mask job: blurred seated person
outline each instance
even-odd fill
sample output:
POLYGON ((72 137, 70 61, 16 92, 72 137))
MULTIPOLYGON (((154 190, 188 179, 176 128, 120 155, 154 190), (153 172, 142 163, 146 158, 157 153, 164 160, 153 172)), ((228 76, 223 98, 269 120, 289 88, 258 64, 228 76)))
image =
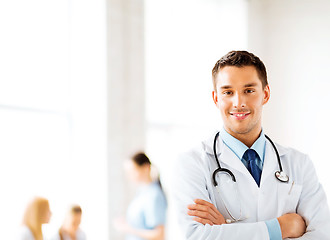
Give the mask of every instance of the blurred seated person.
POLYGON ((76 205, 73 205, 69 210, 65 218, 63 223, 58 232, 52 239, 53 240, 86 240, 86 236, 84 232, 79 228, 81 221, 82 214, 82 210, 80 206, 76 205))
POLYGON ((135 197, 131 202, 127 210, 126 218, 117 219, 114 223, 116 229, 126 234, 126 240, 163 240, 165 233, 164 229, 166 217, 167 202, 159 180, 157 181, 153 181, 151 175, 151 163, 148 157, 142 151, 132 156, 125 166, 126 173, 132 182, 138 185, 138 191, 135 197))
POLYGON ((48 200, 44 198, 39 197, 35 197, 28 205, 25 211, 23 219, 23 225, 20 230, 16 239, 19 240, 44 240, 44 238, 42 232, 42 224, 46 224, 50 221, 51 213, 48 200))

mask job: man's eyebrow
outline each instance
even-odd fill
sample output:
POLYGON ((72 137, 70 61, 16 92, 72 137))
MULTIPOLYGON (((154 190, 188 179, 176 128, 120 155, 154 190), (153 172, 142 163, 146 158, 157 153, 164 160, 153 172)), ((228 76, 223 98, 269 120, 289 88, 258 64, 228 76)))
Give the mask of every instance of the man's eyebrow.
MULTIPOLYGON (((250 84, 245 84, 244 86, 245 88, 249 87, 253 87, 257 86, 257 83, 248 83, 250 84)), ((230 85, 223 85, 225 86, 221 86, 220 89, 229 89, 233 87, 230 85)))
POLYGON ((258 85, 255 83, 252 83, 244 85, 244 87, 254 87, 258 85))
POLYGON ((229 89, 233 87, 229 85, 225 85, 220 87, 222 89, 229 89))

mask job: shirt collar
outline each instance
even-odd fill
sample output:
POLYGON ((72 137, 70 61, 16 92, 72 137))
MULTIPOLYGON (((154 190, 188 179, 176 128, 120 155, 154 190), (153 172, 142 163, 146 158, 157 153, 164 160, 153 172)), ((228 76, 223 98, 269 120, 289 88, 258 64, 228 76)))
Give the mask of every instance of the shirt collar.
MULTIPOLYGON (((231 135, 223 128, 220 132, 221 139, 222 139, 225 145, 231 149, 240 160, 243 158, 243 155, 247 149, 249 149, 246 145, 231 135)), ((254 143, 251 147, 251 149, 254 149, 258 154, 263 164, 264 160, 265 146, 266 141, 265 136, 263 130, 262 130, 260 135, 259 137, 254 143)))

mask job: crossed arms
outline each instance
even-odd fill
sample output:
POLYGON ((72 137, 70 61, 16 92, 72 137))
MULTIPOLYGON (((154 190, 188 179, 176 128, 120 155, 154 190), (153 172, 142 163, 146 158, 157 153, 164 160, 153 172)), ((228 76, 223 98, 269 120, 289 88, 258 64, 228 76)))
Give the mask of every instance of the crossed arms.
MULTIPOLYGON (((217 225, 227 224, 222 214, 217 210, 213 204, 201 199, 196 199, 194 204, 188 205, 188 215, 193 216, 193 220, 200 223, 204 225, 208 224, 212 226, 217 225)), ((291 213, 280 216, 282 217, 277 218, 279 222, 282 234, 282 239, 289 238, 296 238, 302 236, 306 231, 306 225, 304 219, 299 215, 295 213, 291 213)))
MULTIPOLYGON (((176 166, 174 192, 174 199, 177 209, 180 226, 184 231, 186 239, 193 240, 200 239, 209 240, 232 239, 230 240, 246 239, 246 236, 251 236, 248 239, 261 240, 269 239, 269 233, 265 222, 257 222, 226 224, 224 217, 212 203, 216 202, 210 191, 213 185, 209 176, 210 169, 202 160, 196 160, 199 155, 192 153, 181 156, 180 160, 176 166)), ((281 216, 276 216, 279 223, 283 239, 288 238, 297 238, 300 240, 312 240, 317 239, 330 240, 330 236, 329 232, 330 226, 330 214, 325 194, 321 186, 318 181, 314 168, 307 156, 306 159, 302 159, 301 167, 299 170, 304 178, 302 185, 302 191, 297 208, 296 213, 285 214, 281 216)))

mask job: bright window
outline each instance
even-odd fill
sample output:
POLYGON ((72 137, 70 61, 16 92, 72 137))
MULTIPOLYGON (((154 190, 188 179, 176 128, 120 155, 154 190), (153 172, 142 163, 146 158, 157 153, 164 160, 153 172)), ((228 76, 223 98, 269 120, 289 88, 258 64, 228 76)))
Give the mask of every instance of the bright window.
POLYGON ((105 2, 101 1, 51 0, 47 1, 41 0, 13 0, 0 2, 0 27, 1 31, 0 46, 0 146, 0 193, 0 217, 1 235, 3 239, 12 239, 20 224, 27 201, 36 195, 48 198, 53 215, 50 224, 45 227, 45 235, 50 234, 59 228, 69 204, 76 203, 81 205, 83 210, 82 227, 90 238, 107 239, 107 219, 106 136, 106 104, 105 89, 106 83, 105 2))

